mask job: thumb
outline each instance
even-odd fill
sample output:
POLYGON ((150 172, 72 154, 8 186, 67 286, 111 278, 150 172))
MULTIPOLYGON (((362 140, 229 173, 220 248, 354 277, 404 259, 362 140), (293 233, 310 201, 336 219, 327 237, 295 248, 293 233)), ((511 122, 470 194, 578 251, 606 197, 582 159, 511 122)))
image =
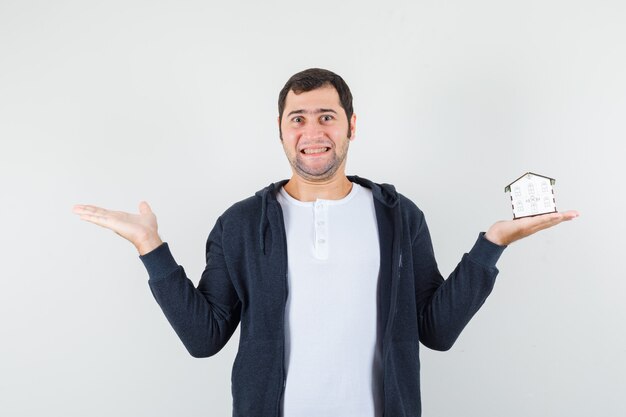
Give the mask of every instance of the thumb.
POLYGON ((147 202, 145 201, 141 201, 139 204, 139 210, 140 214, 147 214, 152 212, 151 208, 147 202))

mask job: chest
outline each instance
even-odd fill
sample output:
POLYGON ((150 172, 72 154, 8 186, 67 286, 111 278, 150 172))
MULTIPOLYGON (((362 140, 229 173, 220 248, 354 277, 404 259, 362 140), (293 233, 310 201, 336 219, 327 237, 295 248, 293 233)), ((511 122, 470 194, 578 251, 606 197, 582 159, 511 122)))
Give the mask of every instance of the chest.
POLYGON ((380 267, 380 250, 375 211, 371 197, 364 193, 345 204, 333 204, 321 199, 308 205, 283 205, 288 258, 288 275, 290 295, 295 298, 300 297, 325 303, 357 301, 361 296, 375 299, 377 281, 380 267))

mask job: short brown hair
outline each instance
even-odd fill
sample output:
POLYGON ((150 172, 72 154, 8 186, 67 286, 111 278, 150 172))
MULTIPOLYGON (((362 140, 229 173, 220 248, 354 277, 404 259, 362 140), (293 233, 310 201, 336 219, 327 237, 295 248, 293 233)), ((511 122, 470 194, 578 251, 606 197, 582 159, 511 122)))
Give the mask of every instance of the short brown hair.
MULTIPOLYGON (((348 137, 350 137, 351 118, 353 113, 352 95, 348 86, 340 76, 328 70, 317 68, 310 68, 292 75, 280 92, 278 100, 279 122, 279 131, 280 129, 280 124, 284 110, 286 98, 290 90, 297 94, 309 91, 329 85, 333 86, 336 90, 340 99, 340 103, 346 114, 348 121, 348 137)), ((282 130, 280 133, 282 138, 282 130)))

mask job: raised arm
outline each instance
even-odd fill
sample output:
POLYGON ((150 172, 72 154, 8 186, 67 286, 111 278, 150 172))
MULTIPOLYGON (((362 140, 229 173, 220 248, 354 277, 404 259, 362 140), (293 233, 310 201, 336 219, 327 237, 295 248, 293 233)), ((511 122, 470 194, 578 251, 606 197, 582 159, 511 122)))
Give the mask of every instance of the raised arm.
POLYGON ((416 278, 416 299, 418 307, 418 317, 420 340, 424 345, 436 350, 447 350, 453 345, 463 329, 483 304, 493 287, 498 271, 496 263, 505 247, 513 242, 560 223, 578 217, 578 211, 570 211, 563 213, 553 213, 535 217, 494 223, 485 234, 481 233, 471 250, 463 256, 456 268, 444 282, 439 272, 434 256, 431 240, 425 220, 421 222, 413 244, 413 267, 416 278))
POLYGON ((139 207, 139 214, 135 214, 109 210, 91 205, 75 205, 73 211, 83 219, 109 229, 131 242, 136 247, 149 275, 149 285, 153 295, 173 328, 191 355, 195 357, 208 357, 218 352, 228 341, 239 323, 241 305, 228 275, 221 248, 221 225, 219 221, 209 235, 206 246, 206 266, 197 289, 187 276, 183 267, 177 264, 166 242, 162 242, 158 235, 156 217, 146 202, 140 202, 139 207))

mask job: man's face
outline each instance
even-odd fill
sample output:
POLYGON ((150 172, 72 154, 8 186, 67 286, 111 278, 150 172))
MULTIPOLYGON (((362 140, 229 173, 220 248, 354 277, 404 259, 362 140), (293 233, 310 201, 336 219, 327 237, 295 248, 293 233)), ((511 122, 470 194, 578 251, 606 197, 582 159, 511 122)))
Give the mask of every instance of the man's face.
MULTIPOLYGON (((309 181, 323 181, 331 179, 338 171, 342 174, 345 170, 345 162, 349 145, 348 132, 348 122, 346 114, 340 103, 339 95, 333 86, 326 86, 298 94, 290 90, 286 98, 281 124, 283 148, 295 174, 309 181)), ((353 113, 350 125, 350 138, 354 138, 356 116, 353 113)))

